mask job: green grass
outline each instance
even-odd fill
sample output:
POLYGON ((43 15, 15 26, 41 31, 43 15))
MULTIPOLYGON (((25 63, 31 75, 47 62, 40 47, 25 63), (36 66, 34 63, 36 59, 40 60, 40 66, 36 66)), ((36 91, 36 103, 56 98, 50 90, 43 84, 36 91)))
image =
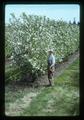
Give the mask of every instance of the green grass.
POLYGON ((79 61, 78 59, 64 71, 64 73, 57 78, 55 80, 55 85, 54 87, 44 88, 44 90, 36 97, 32 100, 30 106, 24 110, 24 112, 20 115, 27 116, 70 116, 79 115, 79 61))
POLYGON ((8 111, 10 116, 13 115, 18 116, 16 115, 23 116, 72 116, 79 115, 79 61, 78 59, 66 69, 59 77, 55 78, 55 86, 53 87, 47 87, 29 88, 26 86, 22 87, 20 86, 16 86, 12 87, 11 85, 7 85, 5 89, 5 109, 7 113, 8 111), (31 101, 28 106, 28 104, 27 104, 30 99, 31 97, 31 101), (32 97, 32 94, 36 94, 36 96, 32 97), (18 106, 23 106, 19 108, 18 106), (28 97, 29 95, 30 93, 30 97, 28 97), (40 94, 37 94, 38 93, 40 94))

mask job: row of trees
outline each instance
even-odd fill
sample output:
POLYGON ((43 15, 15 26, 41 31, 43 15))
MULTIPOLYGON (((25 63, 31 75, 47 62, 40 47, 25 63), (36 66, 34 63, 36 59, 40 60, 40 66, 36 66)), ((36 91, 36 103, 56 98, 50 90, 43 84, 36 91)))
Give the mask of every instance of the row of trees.
POLYGON ((10 57, 10 55, 13 60, 12 59, 12 64, 13 66, 16 65, 20 68, 21 71, 24 71, 23 74, 27 72, 33 74, 43 72, 41 73, 45 73, 47 66, 47 61, 48 49, 52 48, 54 49, 54 53, 56 57, 56 62, 60 62, 66 57, 70 54, 76 51, 79 47, 79 26, 77 25, 71 25, 61 20, 62 21, 49 20, 51 19, 47 18, 44 16, 29 15, 27 16, 24 12, 20 17, 21 18, 17 19, 14 14, 11 14, 12 18, 10 19, 10 23, 6 26, 5 31, 5 37, 6 41, 5 46, 6 52, 6 56, 10 57))
POLYGON ((80 25, 80 22, 76 22, 75 17, 73 21, 74 22, 69 21, 69 24, 73 24, 80 25))

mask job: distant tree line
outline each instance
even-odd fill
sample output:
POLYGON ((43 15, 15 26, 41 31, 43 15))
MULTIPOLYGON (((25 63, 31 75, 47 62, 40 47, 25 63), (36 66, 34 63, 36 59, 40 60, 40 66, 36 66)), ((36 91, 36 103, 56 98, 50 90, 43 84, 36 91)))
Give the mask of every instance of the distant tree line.
POLYGON ((75 17, 72 23, 70 19, 69 24, 73 24, 80 25, 80 22, 76 22, 75 17))

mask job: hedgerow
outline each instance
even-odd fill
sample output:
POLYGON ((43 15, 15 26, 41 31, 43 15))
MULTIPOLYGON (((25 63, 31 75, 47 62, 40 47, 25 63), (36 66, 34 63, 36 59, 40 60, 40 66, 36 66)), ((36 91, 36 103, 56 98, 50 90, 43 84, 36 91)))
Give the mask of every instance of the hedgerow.
POLYGON ((79 47, 79 26, 75 24, 70 24, 64 21, 60 20, 58 21, 52 20, 44 16, 28 15, 27 15, 24 13, 23 12, 19 18, 16 18, 14 14, 12 12, 11 17, 9 24, 5 27, 5 33, 6 45, 5 49, 6 53, 6 56, 11 56, 12 60, 13 58, 12 64, 15 64, 20 67, 21 71, 32 73, 34 73, 34 74, 39 72, 39 74, 44 73, 46 72, 47 66, 47 62, 48 50, 53 48, 56 59, 56 62, 60 62, 64 60, 63 59, 72 53, 74 53, 79 47))

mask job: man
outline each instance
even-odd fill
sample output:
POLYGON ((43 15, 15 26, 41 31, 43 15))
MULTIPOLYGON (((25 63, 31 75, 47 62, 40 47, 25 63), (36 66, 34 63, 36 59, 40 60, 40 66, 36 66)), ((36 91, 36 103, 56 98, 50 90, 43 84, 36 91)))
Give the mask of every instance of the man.
POLYGON ((53 54, 53 50, 49 50, 48 63, 48 76, 49 84, 50 86, 54 85, 53 74, 54 76, 55 66, 55 56, 53 54))

